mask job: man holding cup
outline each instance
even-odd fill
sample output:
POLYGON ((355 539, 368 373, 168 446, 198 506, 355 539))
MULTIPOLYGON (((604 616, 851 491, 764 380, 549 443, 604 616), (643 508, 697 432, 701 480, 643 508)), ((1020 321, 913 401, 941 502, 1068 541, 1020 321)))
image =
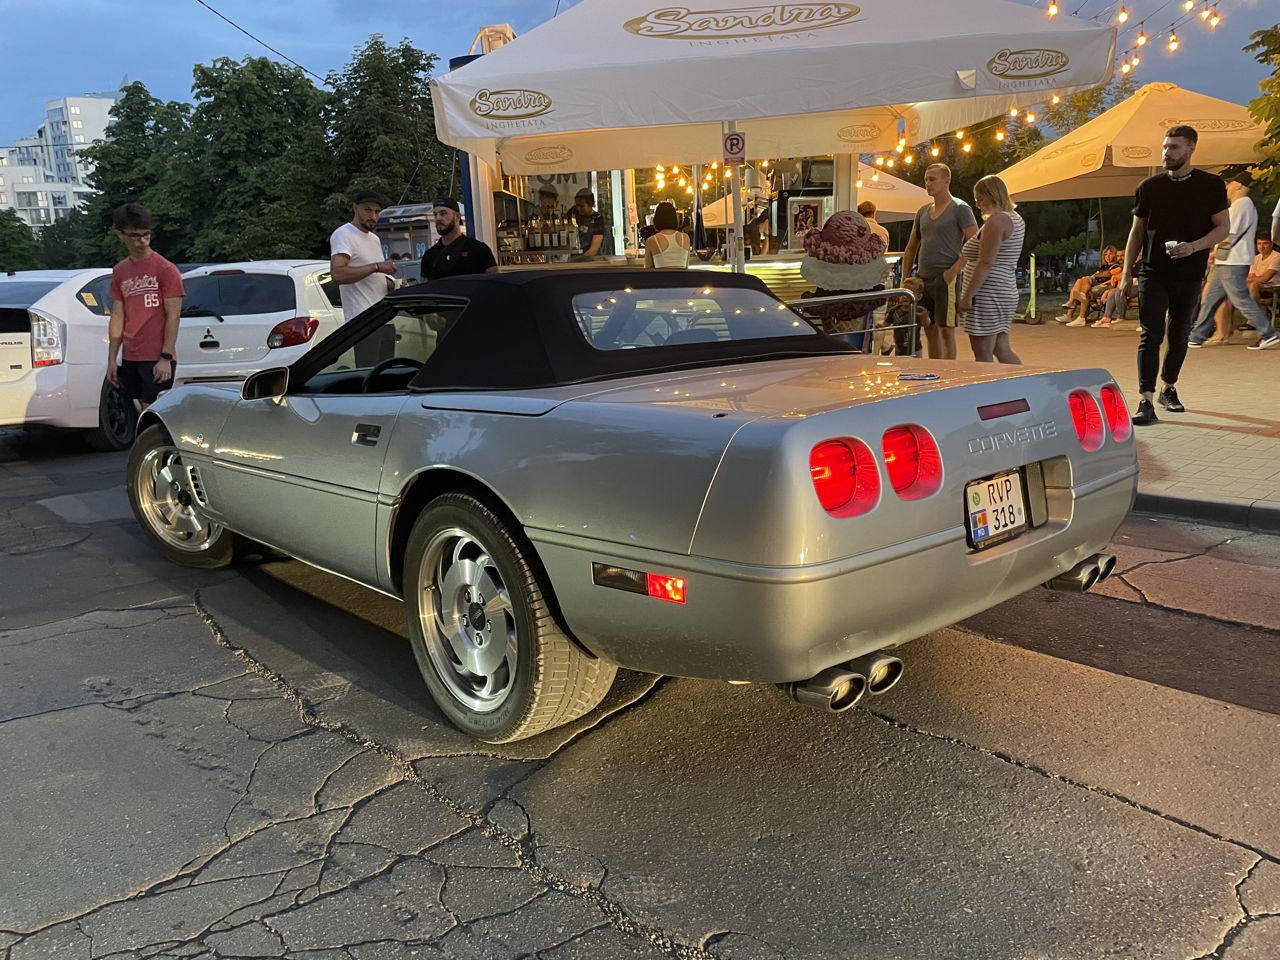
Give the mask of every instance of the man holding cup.
POLYGON ((1229 235, 1228 195, 1222 179, 1190 165, 1199 135, 1191 126, 1177 125, 1167 129, 1163 144, 1163 172, 1141 181, 1135 194, 1132 228, 1125 249, 1120 289, 1128 289, 1138 254, 1143 255, 1138 283, 1140 334, 1138 357, 1140 400, 1133 422, 1136 426, 1157 423, 1153 398, 1169 411, 1184 412, 1175 387, 1187 350, 1189 337, 1210 250, 1229 235), (1164 385, 1156 399, 1155 383, 1158 370, 1164 385), (1162 369, 1159 355, 1167 332, 1168 338, 1162 369))

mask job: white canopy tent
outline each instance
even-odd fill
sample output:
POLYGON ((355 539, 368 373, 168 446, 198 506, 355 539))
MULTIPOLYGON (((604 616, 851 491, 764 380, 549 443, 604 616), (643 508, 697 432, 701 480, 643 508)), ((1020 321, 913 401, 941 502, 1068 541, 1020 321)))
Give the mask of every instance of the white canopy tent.
POLYGON ((1113 197, 1133 194, 1139 182, 1162 169, 1162 143, 1168 127, 1184 123, 1196 129, 1199 139, 1192 163, 1213 172, 1229 164, 1253 163, 1264 158, 1256 146, 1266 133, 1266 126, 1254 120, 1246 107, 1186 90, 1169 83, 1148 83, 1127 99, 999 174, 1015 200, 1030 201, 1113 197))
POLYGON ((1110 78, 1115 29, 1067 17, 1049 22, 1041 11, 1006 0, 940 3, 935 0, 863 0, 859 5, 838 2, 742 3, 732 9, 693 11, 677 6, 662 8, 652 0, 587 0, 487 55, 431 81, 438 137, 491 163, 501 155, 505 172, 531 174, 700 162, 721 156, 722 121, 737 121, 751 157, 805 156, 891 150, 903 135, 911 144, 1045 98, 1046 93, 1086 89, 1110 78))
POLYGON ((650 0, 586 0, 493 52, 431 80, 437 137, 494 167, 501 156, 504 174, 542 174, 703 162, 722 155, 722 136, 728 129, 745 135, 748 158, 845 155, 892 149, 901 136, 914 143, 1022 105, 1041 102, 1049 92, 1068 93, 1107 81, 1112 71, 1115 28, 1071 18, 1048 21, 1042 11, 1004 0, 939 3, 935 0, 863 0, 859 3, 745 0, 724 10, 661 6, 650 0))
MULTIPOLYGON (((859 188, 859 200, 868 200, 876 204, 876 219, 883 223, 912 219, 919 208, 930 201, 928 194, 920 187, 905 180, 891 175, 875 166, 860 162, 857 175, 862 182, 859 188)), ((728 202, 730 197, 726 196, 702 206, 704 226, 710 228, 727 226, 732 219, 728 202)), ((770 200, 765 191, 758 187, 747 187, 741 191, 744 209, 760 209, 770 200)))

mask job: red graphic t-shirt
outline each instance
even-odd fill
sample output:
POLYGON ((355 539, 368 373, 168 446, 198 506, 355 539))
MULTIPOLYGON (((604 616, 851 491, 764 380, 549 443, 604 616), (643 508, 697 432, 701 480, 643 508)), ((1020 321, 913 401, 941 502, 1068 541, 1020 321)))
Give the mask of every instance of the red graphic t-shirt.
POLYGON ((122 344, 122 359, 133 361, 158 361, 163 347, 165 320, 164 299, 181 298, 184 294, 180 273, 174 265, 153 250, 141 262, 127 258, 114 266, 109 292, 110 298, 124 304, 125 320, 122 344))

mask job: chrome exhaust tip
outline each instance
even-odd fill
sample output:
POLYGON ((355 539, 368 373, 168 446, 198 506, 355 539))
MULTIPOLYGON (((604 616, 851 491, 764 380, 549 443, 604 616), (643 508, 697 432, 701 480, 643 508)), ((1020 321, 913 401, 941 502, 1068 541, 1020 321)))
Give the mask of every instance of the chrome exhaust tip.
POLYGON ((867 678, 867 692, 873 695, 883 694, 893 687, 901 678, 905 668, 902 660, 896 657, 882 652, 878 652, 859 657, 845 665, 847 669, 852 670, 867 678))
POLYGON ((1098 554, 1090 558, 1097 563, 1099 568, 1099 574, 1096 582, 1100 583, 1107 579, 1114 571, 1116 564, 1116 558, 1114 555, 1102 554, 1098 554))
POLYGON ((826 669, 809 679, 779 685, 790 698, 803 705, 840 713, 851 708, 861 699, 867 688, 867 678, 840 665, 826 669))
POLYGON ((1043 584, 1049 589, 1067 592, 1085 592, 1092 588, 1099 580, 1101 573, 1098 563, 1092 558, 1087 558, 1079 563, 1069 570, 1054 577, 1043 584))

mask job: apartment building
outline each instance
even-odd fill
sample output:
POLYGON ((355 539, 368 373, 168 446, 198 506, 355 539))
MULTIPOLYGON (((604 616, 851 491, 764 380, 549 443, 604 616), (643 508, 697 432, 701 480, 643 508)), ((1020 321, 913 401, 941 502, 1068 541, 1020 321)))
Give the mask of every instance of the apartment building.
POLYGON ((46 102, 46 117, 33 136, 23 138, 10 146, 0 146, 0 208, 12 208, 32 227, 39 228, 65 216, 93 193, 87 182, 91 168, 78 151, 106 135, 110 110, 118 98, 116 94, 90 94, 85 96, 60 98, 46 102))

